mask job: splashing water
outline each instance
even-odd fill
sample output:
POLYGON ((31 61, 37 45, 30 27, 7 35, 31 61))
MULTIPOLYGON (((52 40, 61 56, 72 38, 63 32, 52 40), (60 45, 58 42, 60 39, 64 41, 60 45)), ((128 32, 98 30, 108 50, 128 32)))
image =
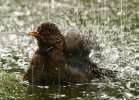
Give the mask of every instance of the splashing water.
POLYGON ((0 16, 1 20, 0 25, 0 68, 9 72, 10 73, 14 73, 18 72, 21 76, 29 64, 29 59, 31 58, 34 51, 37 47, 35 39, 31 38, 27 36, 27 32, 38 26, 41 23, 46 20, 55 22, 58 26, 63 34, 69 34, 70 31, 84 35, 93 42, 94 49, 91 50, 90 59, 95 62, 101 67, 112 69, 120 71, 118 75, 117 79, 106 79, 102 80, 97 79, 91 81, 93 82, 89 84, 70 86, 61 86, 59 82, 59 86, 49 86, 49 88, 42 88, 34 86, 30 86, 27 92, 23 97, 29 98, 33 99, 34 98, 39 100, 40 98, 45 99, 55 98, 55 99, 59 98, 63 100, 72 99, 139 99, 139 81, 139 45, 139 22, 139 5, 139 0, 122 0, 118 1, 114 0, 77 0, 73 1, 67 0, 40 0, 38 3, 33 0, 16 1, 16 0, 11 1, 7 0, 0 0, 0 16))

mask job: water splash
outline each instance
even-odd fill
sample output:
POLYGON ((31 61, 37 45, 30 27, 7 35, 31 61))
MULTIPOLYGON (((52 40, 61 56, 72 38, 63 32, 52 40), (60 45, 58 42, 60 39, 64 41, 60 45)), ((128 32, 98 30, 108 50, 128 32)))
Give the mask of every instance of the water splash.
MULTIPOLYGON (((34 39, 27 36, 27 33, 39 25, 42 21, 51 20, 58 24, 63 34, 68 34, 72 31, 84 35, 94 43, 94 49, 91 51, 90 58, 95 62, 101 67, 119 70, 119 71, 123 72, 119 76, 121 80, 116 80, 111 81, 110 79, 106 80, 92 81, 93 86, 87 86, 87 89, 83 87, 81 91, 82 86, 78 88, 72 87, 73 86, 66 87, 65 92, 59 83, 59 87, 56 87, 54 91, 59 90, 56 92, 48 92, 49 96, 58 97, 63 94, 64 96, 63 98, 67 97, 80 99, 81 98, 95 98, 102 99, 106 98, 113 99, 138 99, 138 90, 139 62, 139 52, 138 54, 139 47, 138 24, 137 22, 139 21, 138 17, 139 5, 138 7, 139 1, 137 0, 130 1, 128 0, 122 0, 118 1, 112 0, 80 0, 76 1, 64 0, 60 1, 50 0, 42 0, 37 3, 31 0, 29 1, 22 1, 18 2, 6 0, 0 0, 0 16, 1 20, 0 25, 0 68, 13 72, 21 72, 27 68, 30 57, 31 58, 34 51, 37 47, 36 42, 34 39), (99 45, 100 49, 98 50, 98 46, 99 45), (112 90, 112 93, 108 92, 112 90), (67 91, 71 91, 70 93, 67 91)), ((35 89, 32 89, 32 93, 37 94, 35 89)), ((31 98, 35 97, 33 94, 31 98)), ((51 90, 51 87, 47 89, 51 90)), ((47 93, 45 90, 45 96, 47 93)))

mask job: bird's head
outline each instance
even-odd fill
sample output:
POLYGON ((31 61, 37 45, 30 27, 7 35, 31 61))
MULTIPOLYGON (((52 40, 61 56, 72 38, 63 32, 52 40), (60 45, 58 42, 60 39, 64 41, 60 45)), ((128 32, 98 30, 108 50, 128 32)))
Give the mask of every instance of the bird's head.
POLYGON ((64 47, 64 39, 62 35, 61 34, 61 33, 58 28, 54 23, 48 22, 44 22, 46 23, 43 23, 38 27, 36 31, 29 32, 28 34, 37 38, 38 45, 40 49, 43 48, 47 48, 48 50, 53 48, 54 50, 54 48, 57 49, 61 49, 61 51, 64 47))

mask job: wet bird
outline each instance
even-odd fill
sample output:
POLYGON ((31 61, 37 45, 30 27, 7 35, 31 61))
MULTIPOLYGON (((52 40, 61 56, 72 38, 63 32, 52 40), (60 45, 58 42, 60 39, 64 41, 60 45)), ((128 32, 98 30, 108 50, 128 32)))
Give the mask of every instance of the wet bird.
POLYGON ((38 45, 38 49, 35 52, 30 62, 29 68, 28 69, 25 73, 23 79, 24 80, 28 80, 30 84, 42 85, 53 84, 59 84, 57 83, 64 84, 69 84, 86 83, 90 82, 93 78, 99 78, 103 76, 113 77, 114 73, 113 71, 100 68, 94 63, 90 60, 88 56, 91 48, 87 48, 87 40, 81 36, 76 34, 70 34, 63 36, 56 25, 54 23, 50 22, 44 22, 38 27, 36 31, 30 32, 28 34, 35 37, 37 40, 38 45))

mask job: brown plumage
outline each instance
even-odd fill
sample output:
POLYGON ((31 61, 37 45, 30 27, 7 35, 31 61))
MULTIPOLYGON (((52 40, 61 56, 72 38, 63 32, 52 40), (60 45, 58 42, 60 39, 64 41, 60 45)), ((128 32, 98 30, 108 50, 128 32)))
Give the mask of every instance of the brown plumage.
POLYGON ((106 70, 104 69, 98 68, 96 64, 90 61, 88 57, 91 48, 87 48, 86 45, 87 40, 81 36, 76 34, 69 34, 65 36, 63 36, 56 25, 50 22, 46 22, 41 24, 42 25, 37 28, 37 31, 31 32, 29 32, 29 35, 36 37, 38 44, 38 48, 35 52, 30 63, 30 65, 28 69, 24 75, 23 80, 28 80, 29 82, 30 83, 40 85, 53 84, 57 84, 58 82, 63 83, 75 83, 73 84, 80 83, 87 83, 91 81, 94 77, 98 78, 104 75, 105 76, 110 76, 110 77, 114 75, 114 72, 110 70, 106 70))

